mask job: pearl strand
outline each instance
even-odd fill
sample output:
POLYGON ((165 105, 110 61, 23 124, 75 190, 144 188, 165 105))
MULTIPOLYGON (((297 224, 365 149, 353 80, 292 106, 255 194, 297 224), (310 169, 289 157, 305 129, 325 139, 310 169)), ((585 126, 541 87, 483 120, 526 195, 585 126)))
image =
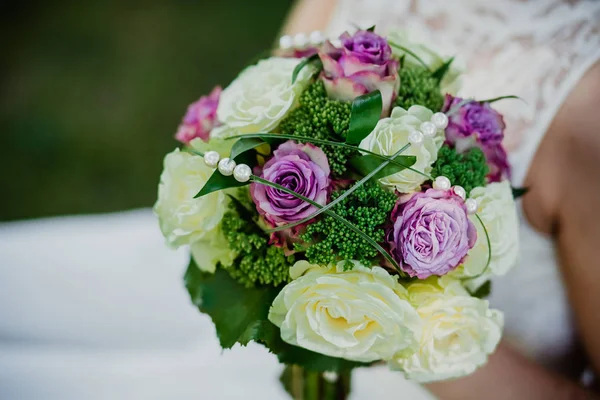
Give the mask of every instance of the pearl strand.
POLYGON ((285 50, 301 50, 305 49, 310 46, 318 46, 324 43, 326 39, 320 31, 316 30, 309 34, 303 33, 298 33, 294 36, 286 35, 282 36, 279 40, 279 45, 280 49, 285 50))

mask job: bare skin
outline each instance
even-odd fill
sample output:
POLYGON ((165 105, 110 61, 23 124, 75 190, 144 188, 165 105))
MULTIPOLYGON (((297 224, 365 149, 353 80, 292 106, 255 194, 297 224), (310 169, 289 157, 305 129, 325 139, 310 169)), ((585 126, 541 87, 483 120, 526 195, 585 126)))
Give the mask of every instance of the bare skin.
MULTIPOLYGON (((555 241, 564 281, 575 317, 578 331, 588 362, 600 377, 600 220, 597 209, 600 205, 600 85, 600 62, 588 71, 569 96, 556 116, 537 151, 524 185, 530 189, 522 203, 528 220, 534 228, 553 237, 555 241)), ((427 385, 430 391, 442 400, 514 399, 567 400, 600 399, 600 391, 594 393, 581 387, 578 382, 548 371, 501 343, 498 349, 491 357, 487 365, 468 377, 427 385)), ((325 28, 334 10, 336 0, 299 0, 282 30, 286 33, 291 34, 325 28)))

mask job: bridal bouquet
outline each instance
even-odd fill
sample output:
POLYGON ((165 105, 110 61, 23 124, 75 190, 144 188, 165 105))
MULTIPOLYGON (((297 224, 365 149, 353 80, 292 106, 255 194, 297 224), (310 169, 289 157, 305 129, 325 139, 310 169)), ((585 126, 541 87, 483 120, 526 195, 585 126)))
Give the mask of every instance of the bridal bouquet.
POLYGON ((225 89, 218 88, 189 106, 175 137, 183 144, 165 157, 155 211, 167 243, 173 247, 191 245, 191 261, 184 280, 195 306, 212 318, 223 349, 253 341, 263 345, 286 365, 281 379, 289 393, 298 398, 342 398, 348 391, 351 369, 383 362, 416 382, 429 382, 468 375, 484 364, 502 337, 503 315, 482 299, 490 293, 490 277, 505 274, 515 263, 518 250, 518 226, 513 190, 507 180, 510 170, 502 143, 504 127, 503 118, 490 104, 505 97, 482 101, 455 97, 461 71, 448 60, 396 33, 383 38, 370 28, 329 41, 319 33, 283 37, 276 55, 249 66, 225 89))

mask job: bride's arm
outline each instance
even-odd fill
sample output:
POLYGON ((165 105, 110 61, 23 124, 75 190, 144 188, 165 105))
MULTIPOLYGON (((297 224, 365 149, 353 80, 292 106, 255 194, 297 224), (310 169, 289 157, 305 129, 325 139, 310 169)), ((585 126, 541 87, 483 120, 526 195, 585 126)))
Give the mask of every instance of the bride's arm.
POLYGON ((304 32, 310 32, 314 30, 325 30, 333 13, 337 0, 296 0, 282 30, 284 34, 294 34, 304 32))

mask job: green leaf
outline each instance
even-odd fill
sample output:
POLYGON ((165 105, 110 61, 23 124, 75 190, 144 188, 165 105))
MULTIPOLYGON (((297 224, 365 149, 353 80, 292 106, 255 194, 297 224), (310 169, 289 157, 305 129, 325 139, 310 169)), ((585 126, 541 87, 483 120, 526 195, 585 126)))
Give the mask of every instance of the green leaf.
POLYGON ((350 118, 349 127, 346 138, 346 143, 354 145, 357 145, 372 132, 380 118, 382 110, 382 96, 380 91, 378 90, 358 97, 353 101, 350 118))
POLYGON ((526 194, 529 190, 529 188, 528 187, 524 187, 520 188, 513 187, 512 190, 512 194, 514 199, 517 199, 521 197, 526 194))
POLYGON ((488 297, 491 293, 491 290, 492 284, 491 280, 488 280, 473 292, 470 294, 474 297, 481 299, 488 297))
POLYGON ((202 188, 193 198, 198 198, 206 195, 216 191, 228 188, 239 187, 244 186, 249 184, 251 182, 240 182, 236 180, 233 176, 225 176, 216 169, 211 176, 202 188))
POLYGON ((516 99, 524 101, 523 99, 518 96, 514 95, 505 95, 507 96, 502 96, 490 99, 483 100, 481 101, 477 101, 480 103, 492 103, 505 99, 516 99))
POLYGON ((201 272, 192 258, 185 274, 184 279, 186 287, 194 304, 198 307, 200 311, 209 315, 215 325, 220 344, 225 349, 231 348, 236 342, 245 345, 250 341, 259 339, 257 334, 263 329, 262 325, 267 319, 269 309, 279 290, 271 287, 259 288, 247 288, 232 279, 225 270, 218 268, 214 274, 201 272))
POLYGON ((245 345, 251 341, 255 341, 264 345, 273 353, 277 355, 280 362, 287 364, 295 364, 314 371, 345 371, 357 366, 368 365, 322 355, 287 343, 282 340, 279 328, 268 320, 269 307, 281 289, 272 287, 248 288, 233 280, 225 270, 218 268, 214 274, 201 272, 192 258, 184 277, 185 285, 191 297, 193 303, 204 313, 209 315, 214 323, 221 346, 225 349, 231 348, 236 342, 245 345))
POLYGON ((450 59, 443 64, 437 69, 432 73, 432 77, 436 79, 440 83, 450 68, 451 65, 454 60, 454 57, 451 57, 450 59))
POLYGON ((239 155, 255 148, 263 144, 265 142, 258 138, 241 138, 232 146, 230 158, 235 160, 239 155))
POLYGON ((370 32, 374 32, 376 27, 375 25, 372 26, 366 29, 366 31, 370 32))
MULTIPOLYGON (((398 156, 394 159, 395 163, 390 163, 373 176, 372 179, 379 179, 396 173, 410 167, 416 163, 416 156, 398 156)), ((350 159, 350 164, 359 172, 364 176, 368 175, 372 171, 385 161, 372 155, 367 154, 362 156, 356 156, 350 159)))
POLYGON ((292 75, 292 85, 296 80, 300 72, 306 65, 311 64, 315 65, 319 71, 322 69, 322 64, 318 55, 319 54, 315 54, 311 56, 303 59, 295 68, 292 75))

